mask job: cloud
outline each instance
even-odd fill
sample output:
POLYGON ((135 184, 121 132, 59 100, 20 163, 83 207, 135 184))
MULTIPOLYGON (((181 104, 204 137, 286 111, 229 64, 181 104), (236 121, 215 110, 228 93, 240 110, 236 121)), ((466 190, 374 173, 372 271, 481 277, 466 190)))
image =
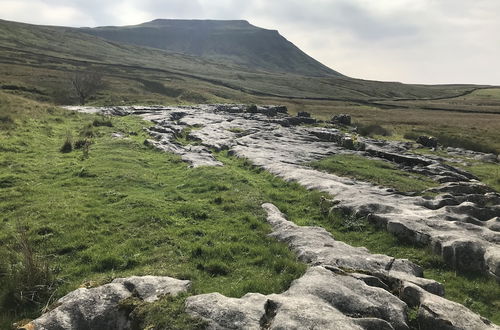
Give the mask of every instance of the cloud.
POLYGON ((310 55, 336 70, 351 76, 368 79, 400 81, 419 83, 467 83, 500 84, 500 70, 494 70, 500 50, 500 21, 497 16, 500 11, 500 0, 397 0, 285 0, 166 0, 1 0, 2 18, 30 23, 74 26, 131 25, 158 18, 246 19, 255 25, 270 29, 276 29, 310 55))

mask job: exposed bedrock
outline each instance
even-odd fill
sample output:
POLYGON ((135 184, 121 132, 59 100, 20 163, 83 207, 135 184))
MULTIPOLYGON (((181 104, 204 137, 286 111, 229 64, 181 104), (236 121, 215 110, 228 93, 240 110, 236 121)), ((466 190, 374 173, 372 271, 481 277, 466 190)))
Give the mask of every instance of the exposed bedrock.
MULTIPOLYGON (((406 330, 416 323, 420 329, 498 329, 500 328, 461 305, 442 298, 443 288, 439 283, 421 277, 422 269, 407 260, 369 253, 366 249, 352 247, 337 241, 321 227, 300 227, 285 219, 284 215, 272 204, 264 204, 263 207, 267 213, 267 220, 272 226, 272 236, 286 243, 305 261, 311 266, 302 277, 294 281, 288 290, 279 294, 264 295, 250 292, 241 298, 230 298, 217 293, 204 294, 188 297, 186 301, 186 312, 207 322, 209 329, 333 329, 406 330), (410 321, 408 315, 408 307, 418 308, 416 320, 410 321)), ((165 277, 146 276, 134 277, 116 279, 111 283, 91 289, 77 289, 60 299, 56 308, 26 325, 24 329, 130 329, 132 325, 127 312, 119 307, 120 301, 133 296, 147 302, 155 301, 163 295, 174 295, 188 290, 191 282, 165 277)))
POLYGON ((128 278, 117 278, 108 284, 90 289, 80 288, 71 292, 57 301, 58 307, 44 314, 40 317, 24 326, 23 329, 30 330, 64 330, 71 329, 75 330, 100 329, 131 329, 131 323, 125 310, 118 308, 121 300, 131 297, 135 297, 147 302, 157 301, 161 295, 176 295, 189 289, 191 282, 168 277, 148 276, 133 276, 128 278))
POLYGON ((288 244, 292 250, 296 252, 301 260, 313 265, 302 277, 294 281, 288 290, 280 294, 265 295, 253 293, 247 294, 241 298, 229 298, 217 293, 206 294, 189 297, 186 302, 186 311, 192 315, 203 319, 209 323, 209 329, 409 329, 411 325, 423 329, 498 329, 500 328, 461 305, 442 298, 443 290, 442 286, 434 281, 421 278, 421 268, 407 260, 397 259, 382 255, 370 254, 366 249, 352 247, 337 241, 322 228, 298 226, 286 220, 283 214, 272 204, 263 204, 268 215, 267 220, 272 226, 272 236, 288 244), (408 307, 418 308, 416 319, 410 322, 408 315, 408 307))
POLYGON ((310 189, 317 189, 334 196, 338 208, 347 212, 369 217, 370 221, 398 236, 416 243, 429 245, 450 264, 460 270, 471 270, 489 274, 500 280, 500 242, 499 205, 500 195, 476 180, 474 176, 464 171, 446 164, 439 157, 419 155, 409 152, 413 145, 407 142, 387 141, 359 137, 355 140, 352 135, 333 128, 302 125, 294 126, 289 123, 289 118, 299 121, 314 119, 306 116, 291 117, 286 114, 286 108, 273 106, 213 105, 201 105, 186 107, 153 107, 71 108, 78 111, 124 114, 137 112, 157 125, 149 131, 153 138, 148 142, 163 150, 176 153, 193 166, 209 165, 218 166, 223 165, 213 157, 212 150, 229 150, 232 155, 248 159, 254 164, 286 180, 295 181, 310 189), (357 154, 362 156, 380 159, 394 163, 402 170, 425 175, 441 184, 429 191, 439 195, 435 198, 406 195, 373 184, 322 172, 307 166, 311 162, 331 155, 344 153, 357 154), (186 146, 178 143, 175 138, 185 129, 191 127, 187 137, 196 143, 186 146))

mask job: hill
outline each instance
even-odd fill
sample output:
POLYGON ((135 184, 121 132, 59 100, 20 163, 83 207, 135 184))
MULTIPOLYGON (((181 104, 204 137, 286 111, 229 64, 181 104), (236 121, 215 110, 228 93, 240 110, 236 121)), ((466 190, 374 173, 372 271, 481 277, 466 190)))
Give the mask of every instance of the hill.
POLYGON ((67 84, 68 76, 75 72, 91 68, 104 74, 108 82, 107 89, 99 95, 100 103, 140 103, 149 102, 160 103, 185 101, 198 103, 207 102, 258 102, 259 97, 275 97, 283 99, 293 99, 339 100, 365 103, 372 99, 425 98, 452 97, 474 90, 481 86, 464 85, 430 86, 360 80, 338 75, 315 77, 289 73, 270 72, 239 66, 230 61, 215 60, 157 49, 112 41, 84 33, 80 29, 63 27, 41 26, 5 21, 0 21, 0 86, 15 86, 24 91, 34 91, 53 101, 53 94, 61 92, 61 85, 67 84))
POLYGON ((159 19, 133 26, 113 27, 82 28, 80 31, 110 40, 161 49, 200 57, 212 60, 227 61, 247 68, 275 72, 293 73, 311 76, 341 76, 340 74, 325 66, 306 54, 274 30, 267 30, 252 25, 246 21, 240 20, 221 21, 217 20, 188 20, 159 19))

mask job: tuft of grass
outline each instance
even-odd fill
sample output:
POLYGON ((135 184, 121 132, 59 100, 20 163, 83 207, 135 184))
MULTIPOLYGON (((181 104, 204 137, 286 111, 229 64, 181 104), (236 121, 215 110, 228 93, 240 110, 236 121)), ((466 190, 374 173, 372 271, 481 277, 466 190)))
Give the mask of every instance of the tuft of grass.
POLYGON ((72 135, 71 132, 67 131, 65 140, 63 144, 60 148, 60 152, 63 153, 70 153, 73 149, 72 135))
POLYGON ((109 127, 113 127, 113 124, 110 118, 103 116, 98 116, 93 120, 92 125, 96 127, 104 126, 109 127))
MULTIPOLYGON (((0 251, 0 278, 2 281, 2 287, 0 290, 0 305, 2 314, 8 315, 12 318, 17 318, 28 311, 33 313, 46 306, 55 287, 55 280, 48 263, 46 259, 40 256, 36 249, 32 235, 28 231, 28 227, 18 225, 12 242, 0 251)), ((40 233, 45 235, 45 230, 40 233)))
POLYGON ((190 316, 184 312, 185 301, 189 294, 181 294, 175 297, 169 296, 164 297, 157 301, 150 304, 144 303, 135 298, 130 298, 121 302, 120 308, 130 312, 129 316, 136 329, 165 329, 172 330, 176 329, 197 330, 206 329, 207 323, 199 319, 190 316))
POLYGON ((396 166, 389 162, 381 160, 371 159, 356 155, 334 155, 315 162, 311 163, 312 167, 342 176, 350 177, 361 180, 366 181, 379 185, 393 188, 400 192, 415 192, 419 193, 429 188, 437 186, 435 182, 422 175, 406 172, 397 168, 396 166))
POLYGON ((175 136, 176 140, 179 144, 184 145, 195 145, 200 144, 200 141, 192 138, 190 135, 191 132, 202 128, 201 126, 189 126, 185 128, 180 132, 180 133, 175 136))

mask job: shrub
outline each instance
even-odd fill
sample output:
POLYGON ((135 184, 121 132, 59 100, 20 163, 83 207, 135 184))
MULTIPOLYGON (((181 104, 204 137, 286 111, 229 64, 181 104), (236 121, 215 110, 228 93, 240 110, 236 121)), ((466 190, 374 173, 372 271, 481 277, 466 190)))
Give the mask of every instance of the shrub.
POLYGON ((258 110, 256 105, 254 104, 252 104, 248 106, 246 110, 247 112, 252 113, 256 113, 257 111, 258 110))
POLYGON ((60 149, 60 152, 65 153, 70 153, 73 149, 72 140, 72 136, 70 132, 68 132, 66 136, 66 138, 63 144, 60 149))

